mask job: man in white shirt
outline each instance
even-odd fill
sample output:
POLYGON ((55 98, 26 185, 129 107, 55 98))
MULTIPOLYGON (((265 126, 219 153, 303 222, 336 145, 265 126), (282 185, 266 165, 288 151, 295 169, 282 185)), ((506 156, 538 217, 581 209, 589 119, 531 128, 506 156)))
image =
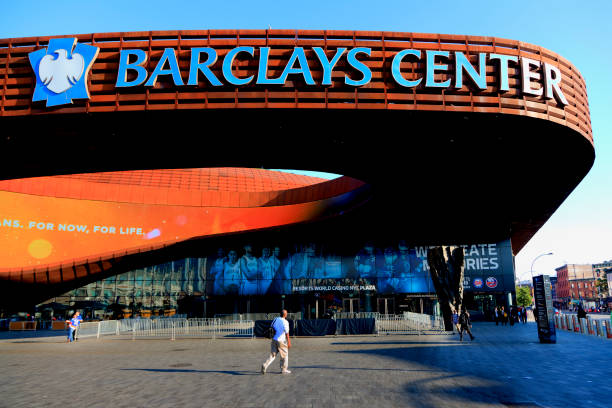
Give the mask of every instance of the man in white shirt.
POLYGON ((280 353, 281 374, 289 374, 292 372, 288 370, 288 352, 291 345, 289 334, 289 324, 286 318, 287 314, 287 310, 282 310, 279 317, 274 319, 271 326, 275 329, 275 334, 271 342, 271 352, 269 358, 262 364, 261 373, 265 374, 268 367, 275 359, 276 355, 280 353))

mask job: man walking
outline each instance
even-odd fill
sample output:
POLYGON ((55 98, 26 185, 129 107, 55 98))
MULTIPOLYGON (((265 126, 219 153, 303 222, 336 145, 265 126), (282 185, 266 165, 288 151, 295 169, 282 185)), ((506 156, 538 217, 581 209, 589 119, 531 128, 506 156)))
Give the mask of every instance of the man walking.
POLYGON ((279 353, 280 355, 281 374, 289 374, 292 372, 288 370, 288 353, 291 343, 289 333, 289 322, 286 320, 287 310, 282 309, 280 316, 274 319, 271 326, 275 332, 271 342, 271 350, 269 358, 262 364, 261 373, 265 374, 268 367, 274 360, 279 353))
POLYGON ((68 322, 69 329, 68 334, 68 342, 76 341, 76 332, 81 322, 82 318, 81 319, 80 314, 77 310, 73 315, 73 316, 68 322))
POLYGON ((469 314, 469 313, 466 309, 462 309, 461 315, 459 316, 460 332, 460 341, 464 340, 463 339, 463 332, 466 331, 469 335, 472 341, 473 339, 474 341, 474 337, 472 334, 470 329, 471 327, 471 320, 469 314))

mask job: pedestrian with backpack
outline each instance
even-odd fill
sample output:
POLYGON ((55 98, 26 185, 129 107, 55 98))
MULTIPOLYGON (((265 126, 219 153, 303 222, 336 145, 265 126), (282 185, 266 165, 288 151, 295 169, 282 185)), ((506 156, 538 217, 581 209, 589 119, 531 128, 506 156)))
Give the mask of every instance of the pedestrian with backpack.
POLYGON ((474 338, 474 337, 471 332, 471 321, 469 313, 466 309, 462 309, 461 313, 459 317, 460 333, 459 331, 460 337, 460 341, 464 340, 463 339, 463 334, 466 330, 473 342, 474 338))
POLYGON ((271 325, 274 333, 271 340, 271 349, 269 358, 261 365, 261 373, 265 374, 268 367, 274 360, 277 354, 280 354, 280 365, 282 374, 289 374, 292 372, 288 370, 288 356, 289 348, 291 348, 291 343, 289 333, 289 324, 286 319, 287 311, 283 309, 280 313, 280 316, 274 319, 271 325))

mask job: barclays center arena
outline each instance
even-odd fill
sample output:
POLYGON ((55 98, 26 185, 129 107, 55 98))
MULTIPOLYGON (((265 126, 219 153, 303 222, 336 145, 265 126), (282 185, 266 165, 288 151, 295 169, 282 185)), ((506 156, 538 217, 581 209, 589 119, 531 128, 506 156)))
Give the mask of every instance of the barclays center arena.
POLYGON ((320 318, 332 312, 435 313, 439 310, 427 262, 427 248, 440 245, 462 245, 465 253, 464 295, 467 307, 486 318, 494 306, 515 304, 514 257, 590 171, 595 154, 584 78, 569 61, 549 50, 519 41, 488 37, 390 32, 269 30, 204 30, 196 31, 105 33, 0 40, 1 148, 5 159, 0 164, 0 288, 3 314, 18 311, 59 314, 79 308, 89 317, 171 316, 179 313, 193 317, 276 312, 282 307, 305 318, 320 318), (559 156, 572 158, 558 166, 559 156))

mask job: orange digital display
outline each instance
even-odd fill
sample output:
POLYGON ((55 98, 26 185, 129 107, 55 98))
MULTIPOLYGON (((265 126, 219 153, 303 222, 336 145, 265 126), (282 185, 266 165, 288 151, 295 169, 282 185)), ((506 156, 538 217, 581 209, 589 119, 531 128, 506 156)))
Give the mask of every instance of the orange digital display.
MULTIPOLYGON (((166 203, 155 204, 143 197, 139 199, 127 198, 123 202, 117 188, 132 192, 137 187, 129 182, 99 182, 77 177, 69 180, 71 187, 58 195, 59 187, 53 196, 24 193, 36 188, 37 183, 55 183, 59 186, 67 180, 65 176, 34 178, 17 185, 14 180, 0 183, 0 215, 0 273, 6 276, 11 272, 57 268, 66 265, 80 265, 130 254, 149 251, 193 238, 274 227, 312 220, 347 207, 353 190, 364 183, 358 182, 326 181, 313 178, 312 184, 303 183, 300 187, 277 191, 275 196, 268 195, 262 205, 252 205, 256 198, 251 197, 250 203, 225 201, 225 205, 205 205, 185 202, 175 205, 166 204, 171 201, 166 194, 166 203), (292 197, 280 201, 285 205, 265 205, 293 191, 292 197), (100 193, 100 189, 113 199, 82 199, 100 193), (323 193, 319 199, 313 191, 323 193)), ((161 190, 173 188, 178 196, 182 190, 170 183, 169 187, 161 187, 161 182, 149 182, 147 188, 161 190)), ((239 183, 235 188, 228 184, 226 190, 241 188, 251 190, 256 189, 239 183)), ((224 194, 218 190, 208 190, 208 195, 224 194)))

